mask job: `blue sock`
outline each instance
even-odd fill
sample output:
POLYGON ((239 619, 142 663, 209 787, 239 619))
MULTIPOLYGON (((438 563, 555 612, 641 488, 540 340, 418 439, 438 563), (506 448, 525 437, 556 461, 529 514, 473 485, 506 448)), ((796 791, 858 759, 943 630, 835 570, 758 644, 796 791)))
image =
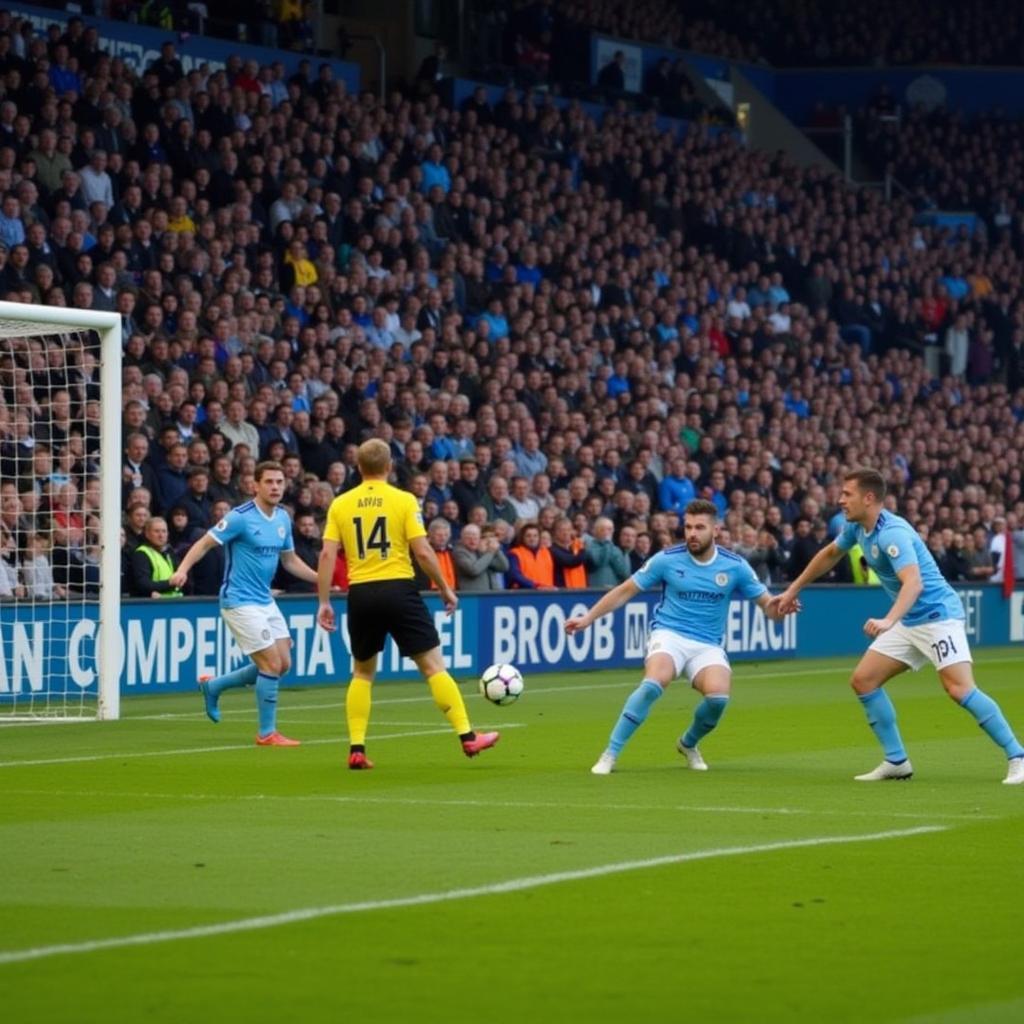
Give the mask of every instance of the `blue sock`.
POLYGON ((872 692, 857 696, 864 708, 869 724, 883 748, 885 759, 893 763, 900 763, 908 758, 897 726, 895 709, 887 694, 881 687, 872 692))
POLYGON ((728 695, 716 694, 704 698, 695 710, 693 721, 682 739, 683 745, 690 748, 696 747, 702 738, 712 731, 718 724, 727 706, 729 699, 728 695))
POLYGON ((651 679, 644 679, 626 700, 621 714, 612 731, 607 750, 614 754, 618 755, 628 740, 646 718, 653 703, 661 697, 663 692, 661 685, 651 679))
POLYGON ((225 689, 247 686, 253 684, 257 681, 258 669, 255 663, 251 662, 241 668, 209 680, 204 684, 205 690, 216 700, 225 689))
POLYGON ((1003 749, 1009 759, 1024 756, 1024 749, 1015 736, 996 701, 979 689, 975 688, 960 703, 976 720, 983 731, 999 746, 1003 749))
POLYGON ((256 679, 256 691, 259 731, 259 736, 266 736, 276 731, 276 717, 279 677, 260 672, 256 679))

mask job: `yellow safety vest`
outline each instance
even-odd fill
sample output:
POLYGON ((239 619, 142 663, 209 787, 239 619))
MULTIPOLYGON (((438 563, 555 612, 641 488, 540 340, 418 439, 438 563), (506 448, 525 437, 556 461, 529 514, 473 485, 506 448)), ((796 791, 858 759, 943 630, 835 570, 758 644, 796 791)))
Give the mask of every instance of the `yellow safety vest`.
POLYGON ((875 571, 869 567, 865 561, 862 565, 863 551, 859 545, 855 545, 849 549, 849 557, 851 565, 852 576, 854 584, 865 585, 879 585, 880 581, 875 571))
MULTIPOLYGON (((169 580, 175 570, 171 558, 145 544, 139 546, 137 550, 145 554, 151 564, 153 581, 158 582, 169 580)), ((183 596, 183 592, 178 589, 173 589, 157 594, 162 598, 178 597, 183 596)))

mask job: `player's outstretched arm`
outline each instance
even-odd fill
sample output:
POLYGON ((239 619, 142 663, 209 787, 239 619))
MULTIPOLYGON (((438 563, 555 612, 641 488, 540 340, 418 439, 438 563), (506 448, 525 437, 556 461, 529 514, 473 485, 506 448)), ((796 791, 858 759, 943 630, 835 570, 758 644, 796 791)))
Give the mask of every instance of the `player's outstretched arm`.
POLYGON ((755 603, 771 621, 781 621, 789 614, 793 614, 802 610, 802 604, 794 598, 792 605, 788 605, 786 610, 782 610, 779 599, 781 595, 774 597, 766 592, 756 599, 755 603))
POLYGON ((837 564, 846 553, 833 541, 814 556, 803 571, 782 594, 771 599, 772 603, 783 615, 798 610, 796 599, 799 592, 807 585, 826 573, 837 564))
POLYGON ((186 584, 188 573, 193 566, 218 544, 208 532, 192 545, 179 566, 169 579, 171 586, 179 589, 186 584))
POLYGON ((438 589, 446 611, 450 615, 454 610, 458 602, 457 596, 445 579, 436 555, 426 536, 421 536, 413 539, 409 542, 410 549, 417 562, 438 589))
POLYGON ((587 628, 596 620, 620 607, 633 597, 640 593, 640 588, 631 577, 602 596, 585 614, 568 619, 565 624, 566 633, 570 635, 587 628))
POLYGON ((319 605, 317 619, 320 626, 329 632, 333 632, 335 625, 335 616, 329 597, 340 542, 333 540, 325 539, 320 553, 316 577, 319 605))

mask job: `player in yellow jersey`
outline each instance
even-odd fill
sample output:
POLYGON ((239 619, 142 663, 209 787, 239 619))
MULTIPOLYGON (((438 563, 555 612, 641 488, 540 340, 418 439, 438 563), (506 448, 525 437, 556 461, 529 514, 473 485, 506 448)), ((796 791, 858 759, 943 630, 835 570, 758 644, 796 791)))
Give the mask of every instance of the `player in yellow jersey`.
POLYGON ((377 658, 389 633, 403 655, 412 659, 426 679, 435 702, 457 732, 465 755, 472 757, 498 742, 498 732, 474 733, 461 694, 443 662, 437 630, 414 581, 411 554, 437 587, 448 615, 457 607, 458 598, 445 579, 427 536, 415 496, 387 483, 392 461, 388 444, 376 438, 360 445, 357 459, 363 483, 334 499, 329 510, 318 570, 319 609, 318 624, 329 632, 335 629, 335 616, 328 597, 339 545, 345 550, 349 572, 348 627, 354 669, 345 700, 350 743, 349 769, 373 768, 364 751, 377 658))

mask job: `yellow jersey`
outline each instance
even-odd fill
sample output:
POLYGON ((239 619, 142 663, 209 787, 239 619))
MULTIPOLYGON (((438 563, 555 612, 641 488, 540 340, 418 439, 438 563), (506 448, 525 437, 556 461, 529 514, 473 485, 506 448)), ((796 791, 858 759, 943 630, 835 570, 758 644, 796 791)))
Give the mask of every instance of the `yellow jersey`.
POLYGON ((409 540, 426 535, 421 512, 415 496, 382 480, 367 481, 335 498, 330 506, 323 535, 325 540, 339 541, 346 554, 350 584, 387 580, 414 579, 414 571, 410 556, 409 540))

